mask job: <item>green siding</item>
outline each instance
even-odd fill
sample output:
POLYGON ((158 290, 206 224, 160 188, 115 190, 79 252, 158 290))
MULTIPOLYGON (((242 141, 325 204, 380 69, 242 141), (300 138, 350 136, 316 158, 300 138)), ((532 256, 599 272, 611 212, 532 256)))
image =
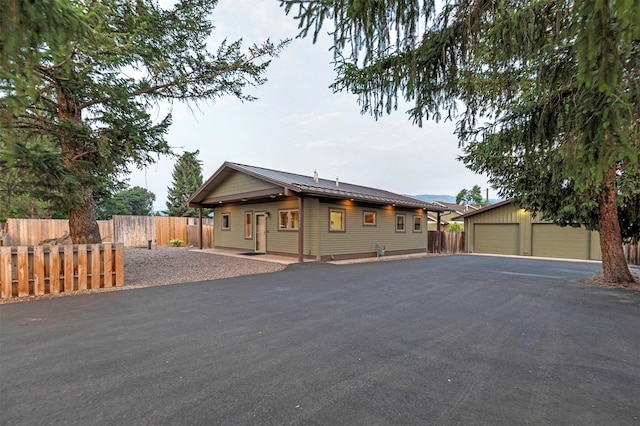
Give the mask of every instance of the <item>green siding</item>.
POLYGON ((403 250, 427 249, 427 236, 425 220, 426 216, 422 210, 399 210, 389 207, 376 208, 364 207, 352 204, 336 204, 320 203, 318 210, 319 218, 318 222, 322 256, 357 254, 376 253, 376 243, 383 245, 387 252, 403 250), (329 211, 333 208, 346 210, 346 232, 329 232, 329 211), (395 219, 397 213, 406 214, 406 231, 402 233, 395 232, 395 219), (364 210, 376 212, 376 226, 363 226, 363 214, 364 210), (413 232, 413 215, 422 216, 422 232, 413 232))
POLYGON ((215 190, 208 194, 205 198, 210 198, 234 195, 269 189, 276 189, 280 187, 240 172, 234 172, 217 186, 215 190))
MULTIPOLYGON (((375 255, 376 243, 384 245, 387 252, 410 250, 426 250, 428 234, 426 230, 426 216, 422 210, 399 210, 389 207, 376 208, 364 207, 353 204, 333 204, 323 203, 314 198, 306 198, 304 202, 304 255, 319 259, 323 256, 339 255, 375 255), (329 208, 343 209, 346 213, 346 232, 329 232, 329 208), (363 226, 364 210, 376 212, 377 226, 363 226), (404 214, 406 218, 406 231, 402 233, 395 232, 395 222, 396 214, 404 214), (413 216, 421 216, 422 232, 413 232, 413 216)), ((244 239, 244 213, 249 211, 254 212, 269 212, 267 223, 267 251, 297 255, 298 245, 298 231, 278 230, 278 211, 282 209, 298 209, 298 198, 288 198, 273 202, 219 207, 215 209, 215 246, 237 248, 253 252, 255 241, 244 239), (230 230, 221 230, 221 217, 223 213, 230 213, 230 230)))

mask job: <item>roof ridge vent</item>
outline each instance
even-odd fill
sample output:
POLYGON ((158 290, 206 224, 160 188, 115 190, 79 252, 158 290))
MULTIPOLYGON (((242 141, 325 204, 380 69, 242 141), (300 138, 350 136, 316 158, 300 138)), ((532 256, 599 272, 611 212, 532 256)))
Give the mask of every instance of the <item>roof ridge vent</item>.
POLYGON ((319 182, 319 176, 317 170, 314 170, 314 182, 317 183, 319 182))

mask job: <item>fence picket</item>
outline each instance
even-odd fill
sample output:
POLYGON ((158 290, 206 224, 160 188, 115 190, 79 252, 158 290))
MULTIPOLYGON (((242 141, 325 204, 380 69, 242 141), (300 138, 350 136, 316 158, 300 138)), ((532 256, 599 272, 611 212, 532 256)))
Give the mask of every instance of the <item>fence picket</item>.
POLYGON ((44 246, 35 246, 34 249, 33 263, 34 279, 34 295, 41 295, 45 293, 45 265, 44 246))
MULTIPOLYGON (((124 286, 124 262, 116 262, 115 267, 115 286, 118 287, 124 286)), ((121 243, 115 246, 116 255, 116 259, 124 259, 124 247, 121 243)))
POLYGON ((100 244, 92 244, 91 247, 91 289, 99 289, 101 286, 101 272, 100 249, 100 244))
POLYGON ((12 295, 12 257, 11 253, 12 249, 11 247, 0 247, 0 267, 1 271, 0 278, 2 280, 2 284, 0 290, 0 294, 2 298, 10 298, 12 295))
POLYGON ((113 276, 112 253, 112 244, 106 242, 103 246, 103 278, 104 288, 108 288, 113 286, 113 276))
POLYGON ((17 248, 17 268, 18 290, 18 297, 23 297, 29 295, 29 279, 28 256, 28 247, 22 246, 17 248))
POLYGON ((78 290, 87 290, 87 246, 84 244, 79 244, 77 250, 77 262, 78 290))
POLYGON ((52 294, 56 294, 60 292, 60 265, 59 250, 59 246, 50 246, 49 259, 49 266, 50 274, 49 272, 50 292, 52 294))
POLYGON ((64 263, 64 268, 63 272, 64 278, 64 285, 63 292, 70 292, 74 290, 74 276, 73 251, 73 245, 65 245, 63 249, 64 263))

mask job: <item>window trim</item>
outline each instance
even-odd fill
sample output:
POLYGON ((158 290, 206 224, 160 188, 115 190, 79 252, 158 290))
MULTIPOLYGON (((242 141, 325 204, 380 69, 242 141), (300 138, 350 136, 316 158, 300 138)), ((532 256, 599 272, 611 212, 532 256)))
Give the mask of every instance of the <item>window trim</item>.
POLYGON ((244 236, 245 240, 253 240, 254 230, 254 221, 253 217, 254 213, 253 211, 245 211, 244 214, 245 219, 244 220, 244 236), (249 223, 247 223, 247 218, 249 218, 249 223), (249 235, 247 235, 247 230, 249 231, 249 235))
POLYGON ((396 213, 395 226, 395 232, 398 233, 406 233, 406 214, 402 214, 396 213), (399 229, 398 224, 399 224, 398 219, 402 217, 402 222, 403 226, 402 229, 399 229))
POLYGON ((231 229, 231 225, 230 221, 231 213, 229 212, 224 212, 226 213, 221 213, 221 221, 220 226, 222 231, 230 231, 231 229), (227 219, 227 225, 226 227, 224 226, 225 218, 226 217, 227 219))
POLYGON ((299 213, 299 209, 278 209, 278 224, 277 222, 278 231, 289 232, 297 232, 299 229, 299 221, 300 217, 299 213), (287 222, 287 227, 281 227, 281 213, 286 212, 288 217, 287 222), (298 216, 298 227, 288 227, 293 225, 293 218, 291 213, 296 212, 298 216))
POLYGON ((333 233, 345 233, 346 231, 346 209, 336 208, 329 208, 328 211, 328 232, 333 233), (334 212, 339 213, 342 215, 342 219, 341 223, 342 227, 341 229, 332 229, 331 218, 331 214, 334 212))
POLYGON ((377 225, 377 212, 369 210, 364 210, 363 212, 362 221, 362 225, 366 227, 376 227, 377 225), (366 223, 366 216, 368 215, 372 215, 373 217, 373 223, 366 223))
POLYGON ((422 216, 420 215, 413 215, 413 232, 416 233, 421 233, 423 232, 422 229, 423 228, 422 223, 422 216), (420 220, 419 221, 419 229, 416 230, 416 219, 420 220))

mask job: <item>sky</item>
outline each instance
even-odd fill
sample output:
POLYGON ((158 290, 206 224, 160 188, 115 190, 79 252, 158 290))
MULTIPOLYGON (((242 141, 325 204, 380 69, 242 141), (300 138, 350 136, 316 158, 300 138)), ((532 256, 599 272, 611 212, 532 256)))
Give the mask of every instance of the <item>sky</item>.
MULTIPOLYGON (((246 93, 258 97, 257 101, 244 103, 230 97, 189 106, 183 104, 163 105, 153 113, 159 121, 171 108, 173 123, 166 138, 177 154, 198 150, 205 182, 226 161, 273 169, 310 176, 317 170, 320 177, 355 184, 411 195, 426 194, 456 195, 460 190, 479 185, 484 196, 488 184, 485 176, 474 174, 455 158, 462 154, 454 133, 455 123, 425 121, 422 128, 414 125, 406 114, 407 106, 376 120, 368 114, 362 115, 355 95, 346 92, 334 93, 329 87, 335 78, 330 36, 326 35, 313 44, 311 38, 297 39, 297 23, 291 14, 287 16, 277 0, 220 0, 211 18, 216 26, 209 44, 214 48, 224 37, 231 41, 242 38, 245 48, 268 38, 274 41, 290 38, 294 39, 277 58, 273 59, 266 73, 267 83, 258 87, 248 87, 246 93)), ((129 177, 129 186, 142 186, 156 195, 154 210, 166 210, 166 196, 176 158, 161 158, 157 163, 140 170, 135 169, 129 177)), ((496 192, 490 188, 489 198, 496 198, 496 192)))

